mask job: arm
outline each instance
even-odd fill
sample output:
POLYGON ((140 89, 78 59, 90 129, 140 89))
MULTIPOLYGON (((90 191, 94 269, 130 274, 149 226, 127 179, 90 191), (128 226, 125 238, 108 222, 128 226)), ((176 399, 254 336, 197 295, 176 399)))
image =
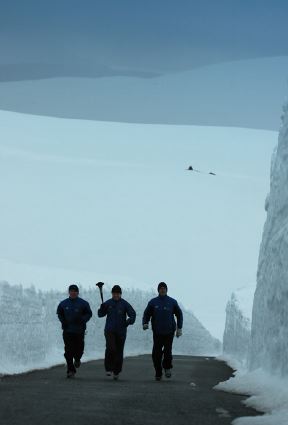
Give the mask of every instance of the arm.
POLYGON ((142 325, 148 325, 149 322, 152 316, 153 312, 153 308, 151 304, 151 302, 149 302, 143 314, 142 325))
POLYGON ((106 301, 104 304, 103 302, 98 310, 98 317, 103 317, 107 315, 108 306, 106 301))
POLYGON ((85 305, 83 312, 83 314, 82 319, 84 323, 87 323, 90 319, 92 316, 92 312, 89 304, 88 301, 85 305))
POLYGON ((177 319, 177 329, 182 329, 183 325, 183 313, 176 300, 174 308, 174 313, 177 319))
POLYGON ((127 327, 129 325, 133 325, 135 323, 136 317, 136 313, 132 306, 127 302, 126 307, 126 312, 128 316, 126 323, 127 327))
POLYGON ((66 322, 64 314, 64 311, 62 306, 61 303, 60 303, 57 308, 57 312, 58 318, 62 325, 63 326, 65 326, 66 322))

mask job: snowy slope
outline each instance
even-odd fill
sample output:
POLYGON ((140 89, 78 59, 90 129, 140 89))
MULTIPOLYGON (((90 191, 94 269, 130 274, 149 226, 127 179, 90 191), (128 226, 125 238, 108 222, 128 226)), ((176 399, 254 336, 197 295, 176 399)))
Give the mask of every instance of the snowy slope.
POLYGON ((111 283, 115 281, 126 287, 155 288, 159 281, 166 281, 171 295, 190 308, 212 334, 222 339, 225 320, 225 304, 232 291, 255 278, 259 245, 265 217, 263 202, 269 188, 269 164, 272 150, 277 140, 277 134, 273 132, 233 128, 125 124, 38 117, 1 111, 0 116, 0 182, 0 208, 1 212, 0 279, 27 286, 65 290, 69 282, 76 280, 86 287, 99 280, 111 283), (184 170, 191 164, 203 171, 215 171, 217 176, 193 173, 184 170))
MULTIPOLYGON (((63 344, 60 323, 56 315, 57 306, 61 300, 68 296, 64 293, 53 291, 36 291, 33 287, 24 289, 20 286, 12 286, 4 282, 0 282, 0 338, 1 342, 0 359, 0 374, 13 373, 49 366, 63 362, 63 344)), ((174 351, 179 354, 214 355, 219 353, 221 349, 221 343, 211 336, 191 312, 184 310, 184 318, 183 337, 175 340, 174 351)), ((147 353, 151 351, 152 343, 152 331, 143 332, 141 324, 142 315, 149 299, 156 295, 151 292, 146 292, 139 290, 125 290, 123 295, 133 306, 137 313, 136 324, 129 328, 126 346, 126 355, 147 353)), ((83 298, 89 301, 94 315, 89 322, 87 328, 85 355, 85 360, 103 357, 105 345, 103 332, 105 320, 99 319, 96 314, 99 307, 99 293, 94 288, 80 291, 83 298)), ((105 299, 109 298, 109 293, 105 290, 104 295, 105 299)))
POLYGON ((250 345, 252 309, 255 289, 255 285, 250 285, 252 286, 243 287, 233 292, 230 299, 227 304, 226 309, 226 320, 223 341, 223 353, 236 359, 246 366, 250 345))

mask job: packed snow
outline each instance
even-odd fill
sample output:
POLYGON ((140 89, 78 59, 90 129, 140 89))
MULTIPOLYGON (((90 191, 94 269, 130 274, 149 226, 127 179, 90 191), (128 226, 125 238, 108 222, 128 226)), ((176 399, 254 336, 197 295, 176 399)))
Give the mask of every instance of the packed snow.
POLYGON ((266 414, 257 416, 239 418, 233 421, 231 425, 287 425, 288 421, 288 379, 275 376, 266 372, 262 369, 258 369, 248 372, 243 369, 239 369, 236 374, 236 376, 225 382, 218 384, 214 389, 231 392, 238 394, 243 394, 251 396, 243 402, 248 406, 256 409, 260 412, 264 412, 266 414))
POLYGON ((233 357, 241 360, 241 365, 233 378, 226 382, 219 384, 216 388, 222 390, 251 395, 245 403, 266 413, 262 417, 240 418, 234 421, 232 425, 287 425, 288 421, 288 313, 287 305, 288 297, 288 226, 287 222, 288 212, 288 103, 284 107, 283 122, 279 136, 277 148, 272 156, 270 193, 266 200, 265 206, 267 217, 264 228, 258 263, 257 283, 253 305, 251 332, 251 338, 245 333, 245 340, 249 345, 249 350, 236 347, 235 340, 243 338, 243 317, 240 317, 241 311, 234 301, 232 307, 227 309, 227 316, 225 334, 224 351, 233 357), (231 324, 234 318, 238 325, 231 330, 231 324), (246 371, 244 366, 246 362, 246 371))
MULTIPOLYGON (((0 339, 1 343, 0 360, 0 374, 7 374, 18 373, 34 369, 47 367, 57 364, 64 363, 61 325, 56 314, 57 305, 68 295, 58 291, 38 291, 33 287, 24 289, 20 286, 10 285, 6 282, 0 282, 0 339)), ((184 317, 183 337, 174 340, 174 354, 209 355, 219 354, 222 344, 208 332, 190 311, 183 309, 184 317)), ((136 324, 128 328, 128 335, 125 350, 125 355, 135 355, 152 352, 152 331, 144 332, 142 328, 142 315, 149 299, 155 296, 156 293, 132 289, 126 289, 123 294, 123 298, 130 302, 137 312, 136 324)), ((99 291, 96 287, 89 289, 80 289, 80 296, 88 301, 93 311, 93 318, 88 322, 85 349, 84 361, 103 357, 105 348, 104 333, 104 320, 97 317, 97 313, 100 303, 99 291)), ((111 296, 108 289, 104 289, 104 298, 111 296)))

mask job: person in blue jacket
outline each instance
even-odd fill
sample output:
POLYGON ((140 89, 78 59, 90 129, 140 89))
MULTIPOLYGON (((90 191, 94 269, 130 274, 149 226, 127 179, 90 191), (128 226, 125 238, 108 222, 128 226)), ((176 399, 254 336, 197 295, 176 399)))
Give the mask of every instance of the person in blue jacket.
POLYGON ((70 378, 74 377, 77 368, 79 368, 81 364, 81 360, 84 350, 84 343, 86 324, 93 315, 88 302, 79 297, 79 290, 78 286, 73 284, 69 286, 69 297, 58 304, 57 313, 58 317, 62 325, 65 350, 64 356, 67 363, 67 377, 70 378))
POLYGON ((176 338, 182 336, 183 316, 182 312, 176 300, 168 296, 167 293, 168 289, 166 283, 160 282, 158 286, 158 296, 149 301, 143 315, 143 330, 147 330, 149 327, 149 322, 151 318, 153 334, 153 346, 152 357, 155 370, 155 380, 161 381, 163 368, 164 369, 166 378, 171 378, 172 375, 171 370, 173 368, 172 361, 172 348, 175 331, 176 333, 176 338), (175 320, 174 315, 177 319, 177 327, 175 320))
POLYGON ((105 360, 105 364, 104 362, 107 377, 113 375, 113 379, 117 380, 122 369, 123 363, 123 354, 127 331, 127 327, 134 324, 136 317, 136 313, 132 306, 127 301, 122 298, 122 291, 120 285, 115 285, 112 289, 112 298, 101 304, 100 308, 98 311, 98 317, 102 317, 106 316, 106 323, 104 332, 106 341, 105 360))

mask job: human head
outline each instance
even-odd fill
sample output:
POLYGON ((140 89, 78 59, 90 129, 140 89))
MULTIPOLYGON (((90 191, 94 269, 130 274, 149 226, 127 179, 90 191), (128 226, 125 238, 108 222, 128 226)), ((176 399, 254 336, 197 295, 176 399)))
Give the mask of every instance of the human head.
POLYGON ((118 300, 120 299, 122 294, 122 290, 120 286, 118 285, 114 285, 111 291, 112 295, 112 298, 117 301, 118 300))
POLYGON ((164 296, 167 295, 168 288, 165 282, 160 282, 158 285, 158 292, 160 296, 164 296))
POLYGON ((73 284, 72 283, 69 287, 68 291, 69 293, 69 297, 73 299, 77 298, 79 294, 79 289, 77 285, 73 284))

